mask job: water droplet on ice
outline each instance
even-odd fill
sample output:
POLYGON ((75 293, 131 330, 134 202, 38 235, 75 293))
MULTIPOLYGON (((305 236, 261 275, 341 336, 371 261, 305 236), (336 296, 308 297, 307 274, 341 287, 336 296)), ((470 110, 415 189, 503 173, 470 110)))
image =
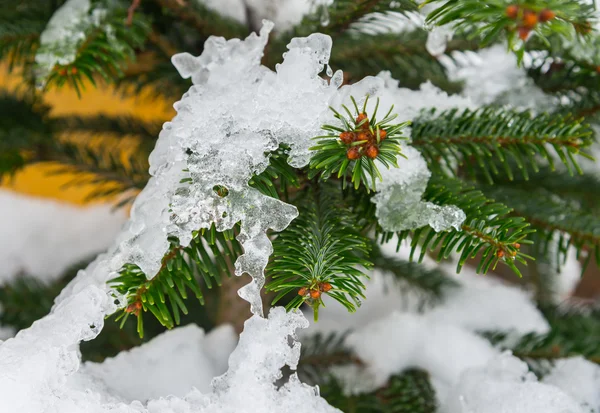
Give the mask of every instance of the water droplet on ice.
POLYGON ((326 73, 328 77, 332 77, 333 75, 333 71, 330 65, 326 65, 326 73))

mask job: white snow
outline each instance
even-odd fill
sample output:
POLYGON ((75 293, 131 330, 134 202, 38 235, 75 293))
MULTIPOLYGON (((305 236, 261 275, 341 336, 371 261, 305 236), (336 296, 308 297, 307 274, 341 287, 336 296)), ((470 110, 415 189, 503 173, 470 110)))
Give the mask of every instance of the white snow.
POLYGON ((600 366, 587 360, 582 357, 571 357, 573 358, 564 359, 557 361, 555 366, 551 372, 542 379, 542 382, 548 384, 556 386, 572 397, 580 403, 583 411, 587 413, 600 413, 600 366))
POLYGON ((0 276, 0 285, 9 282, 22 273, 50 282, 62 274, 68 267, 98 254, 113 242, 126 219, 124 210, 113 210, 112 205, 100 205, 81 207, 48 199, 38 198, 20 194, 5 190, 0 190, 0 261, 4 264, 0 276))
POLYGON ((489 361, 485 366, 472 368, 464 372, 459 382, 452 390, 442 411, 444 413, 531 413, 535 412, 552 413, 586 413, 574 399, 554 386, 538 382, 535 376, 529 372, 526 364, 508 353, 505 353, 489 361))
POLYGON ((238 338, 231 326, 223 325, 205 335, 203 330, 192 324, 163 333, 139 347, 131 349, 101 363, 88 362, 83 364, 78 372, 69 378, 69 383, 99 381, 110 395, 125 402, 137 400, 145 402, 150 399, 170 396, 183 397, 194 388, 204 392, 209 392, 212 378, 222 374, 227 370, 227 359, 235 347, 238 338), (153 378, 148 380, 142 378, 153 378))

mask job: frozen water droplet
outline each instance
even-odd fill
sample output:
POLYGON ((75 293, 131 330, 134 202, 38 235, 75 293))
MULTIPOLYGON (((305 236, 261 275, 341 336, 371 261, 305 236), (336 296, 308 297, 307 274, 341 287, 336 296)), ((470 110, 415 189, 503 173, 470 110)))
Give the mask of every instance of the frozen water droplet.
POLYGON ((326 73, 328 77, 332 77, 333 75, 333 71, 330 65, 326 65, 326 73))
POLYGON ((328 26, 330 22, 330 18, 329 13, 327 6, 322 6, 321 9, 320 22, 322 26, 328 26))
POLYGON ((337 70, 333 75, 330 81, 330 84, 334 85, 337 88, 341 87, 343 83, 344 78, 343 77, 343 73, 341 70, 337 70))
POLYGON ((441 55, 445 52, 447 45, 448 41, 452 38, 453 34, 452 30, 446 27, 436 27, 429 33, 426 44, 427 51, 433 56, 437 56, 441 55))

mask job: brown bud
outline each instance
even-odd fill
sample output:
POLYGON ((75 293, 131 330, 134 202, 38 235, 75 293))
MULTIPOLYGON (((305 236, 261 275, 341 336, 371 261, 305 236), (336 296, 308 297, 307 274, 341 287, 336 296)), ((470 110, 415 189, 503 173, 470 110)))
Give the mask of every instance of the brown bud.
POLYGON ((360 124, 361 122, 365 121, 361 126, 361 128, 365 129, 368 128, 369 124, 367 117, 368 116, 364 113, 361 113, 357 116, 356 121, 356 125, 360 124))
POLYGON ((387 136, 387 132, 384 130, 380 130, 379 132, 379 136, 380 140, 384 140, 387 136))
POLYGON ((531 31, 529 28, 524 27, 520 27, 518 30, 519 38, 524 41, 526 41, 528 38, 531 31))
POLYGON ((500 258, 504 257, 505 253, 503 252, 505 251, 499 250, 496 255, 498 255, 496 256, 500 258))
POLYGON ((506 8, 505 12, 506 16, 510 18, 511 19, 516 19, 518 15, 518 13, 519 7, 516 5, 510 5, 506 8))
POLYGON ((307 288, 305 287, 303 287, 298 290, 298 295, 303 296, 305 296, 307 293, 307 288))
POLYGON ((360 158, 361 156, 360 152, 358 147, 353 147, 347 150, 347 158, 350 160, 356 160, 360 158))
POLYGON ((527 12, 526 10, 523 16, 523 27, 530 29, 532 29, 538 22, 538 16, 533 12, 528 10, 527 12))
POLYGON ((318 290, 311 290, 310 294, 311 298, 316 299, 317 299, 321 296, 321 292, 318 290))
POLYGON ((518 249, 522 246, 518 243, 515 243, 514 246, 514 247, 518 249))
POLYGON ((345 131, 347 132, 342 132, 340 135, 340 140, 345 144, 349 144, 353 142, 355 140, 356 136, 353 132, 349 132, 345 131))
POLYGON ((64 76, 68 75, 67 74, 67 72, 65 68, 63 68, 59 70, 59 75, 64 76))
POLYGON ((320 285, 322 292, 327 292, 331 290, 332 289, 332 285, 330 283, 326 282, 325 282, 320 285))
POLYGON ((76 67, 72 67, 71 70, 71 74, 75 75, 76 73, 77 75, 78 71, 76 67))
POLYGON ((375 146, 368 146, 366 150, 366 154, 369 158, 373 159, 377 157, 379 153, 379 149, 375 146))
POLYGON ((370 139, 370 133, 363 132, 359 132, 357 136, 357 141, 369 141, 370 139))
POLYGON ((554 11, 547 9, 545 9, 541 11, 538 16, 540 22, 544 23, 554 19, 556 16, 555 12, 552 12, 554 11))

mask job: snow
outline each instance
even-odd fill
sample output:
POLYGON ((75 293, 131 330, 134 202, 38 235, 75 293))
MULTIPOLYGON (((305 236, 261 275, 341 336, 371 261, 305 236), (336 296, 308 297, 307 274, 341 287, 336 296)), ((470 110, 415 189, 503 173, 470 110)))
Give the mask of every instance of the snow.
POLYGON ((530 413, 534 412, 555 413, 586 413, 574 399, 554 386, 538 382, 534 375, 529 372, 526 364, 508 353, 505 353, 492 359, 485 366, 472 368, 464 372, 460 380, 451 393, 442 411, 449 413, 530 413))
POLYGON ((587 413, 596 413, 600 412, 600 366, 585 359, 579 356, 557 361, 555 366, 551 372, 543 378, 542 382, 548 384, 553 385, 559 388, 579 402, 583 410, 587 413))
POLYGON ((78 372, 69 378, 71 383, 86 382, 98 382, 111 396, 127 402, 138 400, 142 401, 172 395, 183 398, 193 387, 203 392, 209 391, 212 378, 224 373, 227 368, 227 360, 237 341, 237 336, 231 326, 223 325, 205 335, 203 330, 192 324, 169 331, 156 337, 149 342, 118 355, 101 363, 88 362, 83 364, 78 372), (145 377, 153 380, 139 380, 145 377))
POLYGON ((515 55, 507 51, 506 45, 498 44, 477 52, 453 52, 451 59, 448 55, 440 57, 440 61, 447 67, 449 79, 464 82, 463 96, 470 98, 478 106, 493 104, 509 104, 517 109, 534 109, 540 113, 553 104, 552 100, 541 91, 527 75, 525 67, 518 67, 515 55))
POLYGON ((9 282, 22 273, 50 282, 56 279, 69 267, 81 261, 92 257, 108 247, 117 235, 126 219, 124 210, 113 210, 112 205, 97 205, 86 207, 80 207, 47 199, 38 198, 20 194, 5 190, 0 190, 0 261, 4 264, 0 276, 0 285, 9 282))
POLYGON ((243 24, 247 24, 245 4, 243 0, 192 0, 212 10, 217 12, 221 15, 231 18, 243 24))

